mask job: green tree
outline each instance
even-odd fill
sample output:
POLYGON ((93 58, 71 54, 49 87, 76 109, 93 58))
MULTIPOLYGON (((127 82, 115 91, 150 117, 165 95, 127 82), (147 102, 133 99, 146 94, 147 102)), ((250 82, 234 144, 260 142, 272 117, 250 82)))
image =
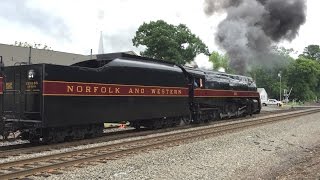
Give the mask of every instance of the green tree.
POLYGON ((206 45, 195 35, 184 24, 180 24, 176 26, 169 24, 162 20, 152 21, 149 23, 143 23, 138 29, 136 33, 134 38, 132 39, 133 45, 137 47, 141 45, 146 47, 145 51, 141 52, 141 55, 153 58, 165 60, 172 61, 179 64, 184 64, 192 61, 199 54, 203 53, 209 55, 208 49, 206 45))
POLYGON ((272 53, 268 55, 269 60, 272 62, 270 65, 265 66, 265 68, 276 69, 280 69, 287 68, 290 64, 294 62, 294 58, 292 58, 290 54, 295 52, 294 51, 292 48, 288 49, 284 47, 273 46, 272 49, 272 53))
POLYGON ((272 54, 280 56, 284 58, 292 58, 290 55, 290 54, 295 52, 293 48, 289 48, 288 50, 287 48, 280 46, 282 47, 277 46, 273 46, 271 47, 274 53, 272 54))
POLYGON ((279 99, 280 93, 280 78, 278 75, 280 71, 281 73, 281 92, 283 93, 284 88, 285 89, 289 89, 288 82, 288 69, 290 65, 290 64, 294 63, 294 59, 289 55, 295 50, 291 49, 287 49, 283 47, 278 47, 276 46, 272 47, 272 52, 273 53, 268 56, 270 63, 266 63, 269 65, 257 65, 253 66, 249 74, 254 78, 258 87, 265 88, 268 94, 269 98, 272 98, 279 99))
POLYGON ((316 60, 320 62, 320 50, 319 45, 310 45, 306 47, 305 48, 303 54, 302 54, 298 56, 304 58, 309 59, 316 60))
POLYGON ((209 59, 209 61, 213 63, 213 69, 215 70, 219 70, 220 68, 224 68, 227 73, 234 73, 234 70, 230 68, 229 64, 229 60, 227 55, 226 54, 224 55, 220 54, 217 52, 213 51, 210 56, 209 59))
POLYGON ((308 59, 304 58, 299 58, 289 67, 288 78, 288 84, 293 87, 293 97, 299 100, 304 101, 308 101, 316 99, 316 96, 319 96, 319 85, 320 67, 319 63, 318 63, 313 60, 308 59))
POLYGON ((283 93, 283 89, 288 89, 287 82, 288 75, 287 68, 278 68, 270 69, 262 67, 255 67, 255 68, 251 70, 250 75, 255 79, 257 86, 258 87, 263 88, 267 91, 269 98, 278 99, 279 99, 280 93, 280 78, 278 75, 280 71, 281 73, 281 90, 283 93))

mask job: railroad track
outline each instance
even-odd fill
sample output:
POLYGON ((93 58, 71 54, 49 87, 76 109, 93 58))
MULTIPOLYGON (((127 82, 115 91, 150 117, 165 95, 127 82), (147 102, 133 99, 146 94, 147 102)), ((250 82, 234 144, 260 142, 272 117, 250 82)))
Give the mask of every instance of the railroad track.
MULTIPOLYGON (((92 144, 116 140, 123 139, 131 137, 138 137, 167 132, 186 129, 194 127, 204 126, 217 124, 236 121, 240 121, 248 118, 239 118, 235 119, 230 119, 211 122, 208 124, 181 126, 170 128, 155 130, 141 129, 139 132, 134 129, 130 129, 116 132, 110 132, 104 133, 103 137, 94 138, 62 143, 46 145, 40 144, 29 144, 31 143, 18 144, 7 146, 0 146, 0 158, 4 158, 12 156, 15 156, 23 154, 28 154, 55 150, 65 148, 70 148, 79 146, 92 144)), ((261 117, 273 114, 296 111, 298 109, 287 109, 285 110, 281 110, 274 112, 266 111, 268 112, 262 112, 252 117, 261 117)))
POLYGON ((248 128, 262 125, 292 118, 320 112, 320 108, 315 109, 293 112, 285 114, 258 118, 245 121, 240 121, 227 123, 217 126, 211 125, 211 126, 188 129, 186 131, 152 137, 144 138, 136 140, 132 140, 124 142, 102 146, 78 150, 56 154, 49 155, 33 158, 14 161, 0 164, 0 179, 9 179, 23 177, 50 170, 68 167, 90 162, 97 162, 104 163, 111 159, 113 159, 145 151, 178 145, 184 143, 192 142, 199 139, 199 140, 210 137, 215 136, 248 128))
MULTIPOLYGON (((270 114, 279 113, 287 112, 291 111, 304 109, 308 109, 308 107, 292 107, 291 109, 287 109, 275 111, 263 111, 257 116, 260 116, 261 114, 261 116, 270 114)), ((11 136, 7 139, 3 139, 3 138, 0 134, 0 143, 6 142, 10 143, 8 142, 12 142, 16 141, 16 137, 15 139, 14 136, 18 136, 20 134, 15 134, 11 136)), ((4 146, 0 146, 0 151, 2 150, 1 147, 3 147, 4 146)), ((115 127, 111 127, 113 128, 109 128, 112 129, 116 129, 115 127)))

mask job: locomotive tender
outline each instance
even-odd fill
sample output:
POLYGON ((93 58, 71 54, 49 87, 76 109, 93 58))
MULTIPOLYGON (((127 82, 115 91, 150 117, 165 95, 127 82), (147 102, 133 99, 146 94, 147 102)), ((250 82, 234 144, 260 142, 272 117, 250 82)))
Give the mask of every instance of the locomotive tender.
POLYGON ((261 108, 259 95, 252 79, 247 77, 183 67, 169 62, 120 53, 97 55, 96 59, 80 62, 70 66, 65 66, 49 64, 39 64, 4 67, 0 73, 0 99, 1 103, 0 112, 0 134, 5 137, 11 132, 20 131, 20 136, 32 142, 60 142, 70 139, 81 139, 86 137, 97 136, 103 134, 103 122, 118 122, 129 121, 131 126, 138 128, 142 126, 152 129, 175 126, 182 122, 187 123, 200 123, 215 119, 237 117, 259 113, 261 108))

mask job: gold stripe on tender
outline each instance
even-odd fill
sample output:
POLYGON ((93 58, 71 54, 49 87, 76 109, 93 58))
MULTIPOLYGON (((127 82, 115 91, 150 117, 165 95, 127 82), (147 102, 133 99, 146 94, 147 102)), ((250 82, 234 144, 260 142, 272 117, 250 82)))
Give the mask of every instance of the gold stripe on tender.
POLYGON ((218 92, 216 91, 221 92, 227 92, 225 91, 230 92, 245 92, 245 93, 249 92, 254 93, 259 93, 255 91, 241 91, 227 90, 222 90, 208 89, 195 89, 195 91, 213 91, 218 92))
POLYGON ((175 96, 171 95, 90 95, 74 94, 43 94, 43 96, 101 96, 99 97, 106 96, 110 97, 115 96, 128 97, 132 96, 131 97, 137 96, 144 97, 142 96, 147 97, 189 97, 186 95, 173 95, 175 96))
POLYGON ((144 87, 159 88, 172 88, 183 89, 187 90, 189 88, 179 87, 175 87, 159 86, 151 86, 135 85, 129 85, 115 84, 111 84, 97 83, 81 82, 76 82, 60 81, 53 81, 43 80, 43 82, 47 82, 51 83, 49 82, 58 83, 63 83, 68 84, 66 83, 82 84, 86 84, 101 85, 106 85, 121 86, 136 87, 144 87))
POLYGON ((193 96, 198 98, 205 97, 260 97, 258 96, 193 96))

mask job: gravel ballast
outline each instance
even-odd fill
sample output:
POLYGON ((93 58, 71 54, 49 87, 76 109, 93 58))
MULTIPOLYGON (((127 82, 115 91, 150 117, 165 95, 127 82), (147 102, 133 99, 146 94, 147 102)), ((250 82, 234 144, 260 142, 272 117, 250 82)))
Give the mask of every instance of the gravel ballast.
POLYGON ((70 168, 59 175, 53 175, 46 177, 33 176, 32 178, 41 179, 142 179, 241 179, 251 179, 264 178, 262 179, 276 178, 285 179, 287 176, 282 176, 286 171, 300 162, 302 158, 313 153, 313 149, 320 144, 320 113, 302 117, 245 130, 212 138, 197 142, 192 143, 150 152, 143 152, 139 154, 110 161, 104 164, 98 163, 82 168, 70 168))

